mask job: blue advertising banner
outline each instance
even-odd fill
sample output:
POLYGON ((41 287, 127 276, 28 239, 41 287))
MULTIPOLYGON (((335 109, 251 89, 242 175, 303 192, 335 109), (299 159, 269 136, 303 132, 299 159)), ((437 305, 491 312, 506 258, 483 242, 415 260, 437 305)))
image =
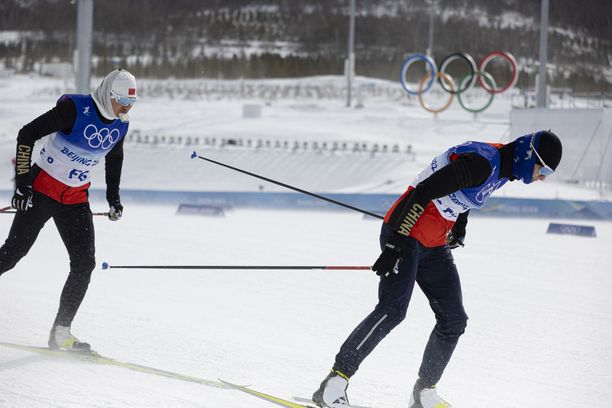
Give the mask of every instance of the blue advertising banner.
MULTIPOLYGON (((214 206, 224 208, 268 208, 275 209, 330 210, 347 211, 346 209, 307 195, 290 192, 194 192, 172 191, 132 190, 121 189, 122 201, 129 202, 160 204, 189 204, 214 206)), ((473 211, 471 215, 506 217, 560 218, 575 219, 612 220, 612 201, 585 201, 552 199, 554 200, 522 198, 491 197, 483 208, 477 211, 473 211)), ((323 194, 324 196, 383 216, 399 196, 394 194, 323 194)), ((104 199, 105 190, 92 190, 91 195, 92 199, 104 199)))
POLYGON ((217 217, 225 217, 224 207, 198 204, 180 204, 177 210, 177 214, 186 215, 195 215, 217 217))
MULTIPOLYGON (((256 208, 339 211, 349 211, 334 204, 306 195, 292 192, 209 192, 137 190, 121 189, 122 201, 146 204, 161 204, 174 205, 183 204, 212 206, 225 209, 236 208, 256 208)), ((491 197, 483 208, 477 211, 473 211, 470 215, 505 217, 559 218, 593 220, 612 220, 612 201, 586 201, 574 200, 491 197)), ((399 196, 395 194, 320 194, 324 196, 370 212, 384 215, 399 196)), ((105 201, 105 190, 90 190, 90 200, 105 201)), ((7 197, 12 196, 12 192, 5 191, 7 197)))
POLYGON ((550 223, 546 232, 550 234, 572 235, 588 237, 596 237, 596 232, 594 226, 582 225, 564 224, 558 223, 550 223))

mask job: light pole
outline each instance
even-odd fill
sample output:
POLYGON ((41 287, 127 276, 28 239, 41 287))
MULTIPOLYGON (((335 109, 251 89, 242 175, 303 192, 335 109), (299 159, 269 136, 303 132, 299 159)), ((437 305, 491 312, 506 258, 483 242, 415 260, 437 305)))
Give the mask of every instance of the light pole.
POLYGON ((435 15, 438 10, 438 6, 441 0, 426 0, 426 2, 429 6, 430 19, 429 20, 429 26, 428 45, 426 53, 428 56, 433 57, 434 37, 434 21, 435 15))
POLYGON ((345 64, 345 71, 347 82, 347 107, 351 107, 352 85, 352 78, 354 70, 355 61, 354 54, 355 21, 356 0, 350 0, 350 19, 349 30, 348 43, 347 58, 345 64))
POLYGON ((547 80, 546 82, 547 72, 546 68, 547 62, 547 38, 548 26, 549 4, 549 0, 542 0, 541 5, 540 39, 539 50, 539 65, 537 86, 536 105, 539 108, 547 108, 547 94, 546 90, 547 86, 547 80))
POLYGON ((89 94, 89 90, 91 71, 91 59, 92 37, 93 15, 93 0, 78 0, 77 13, 77 41, 75 78, 76 86, 76 93, 89 94))

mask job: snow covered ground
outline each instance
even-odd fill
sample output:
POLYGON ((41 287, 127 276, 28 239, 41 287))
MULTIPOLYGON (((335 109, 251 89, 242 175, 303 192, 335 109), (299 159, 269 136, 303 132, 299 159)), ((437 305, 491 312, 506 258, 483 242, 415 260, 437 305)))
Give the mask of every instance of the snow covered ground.
MULTIPOLYGON (((210 379, 222 378, 283 396, 310 395, 328 371, 339 346, 355 325, 372 309, 376 301, 377 277, 366 271, 217 271, 96 269, 86 299, 73 326, 76 335, 92 343, 100 353, 119 359, 210 379)), ((611 306, 612 223, 595 222, 599 238, 545 235, 548 220, 512 220, 477 217, 470 221, 466 248, 455 251, 470 322, 439 387, 440 393, 458 407, 563 407, 596 406, 612 397, 610 386, 612 379, 612 326, 608 314, 611 306)), ((97 218, 97 259, 116 265, 162 264, 370 265, 377 256, 379 222, 348 213, 240 210, 228 213, 225 219, 175 215, 174 207, 126 206, 125 218, 117 223, 97 218)), ((267 403, 236 391, 212 388, 111 367, 54 359, 0 347, 0 407, 266 407, 267 403)), ((42 232, 33 250, 17 267, 0 278, 0 340, 44 346, 69 263, 52 222, 42 232)), ((349 396, 354 403, 379 407, 406 407, 425 343, 435 320, 422 293, 416 289, 407 319, 379 345, 351 381, 349 396)), ((0 230, 8 231, 11 216, 0 217, 0 230)))
MULTIPOLYGON (((75 334, 109 357, 214 380, 221 378, 285 397, 310 395, 329 370, 340 344, 376 303, 377 276, 365 271, 275 271, 97 270, 73 327, 75 334)), ((439 393, 459 408, 494 406, 501 408, 572 407, 598 406, 612 398, 612 322, 607 314, 611 307, 612 223, 586 222, 597 227, 597 239, 544 234, 550 220, 471 218, 465 248, 454 251, 462 279, 466 309, 471 321, 439 386, 439 393)), ((280 99, 268 105, 261 101, 237 99, 174 99, 152 95, 132 110, 132 129, 151 134, 300 141, 346 140, 352 142, 412 144, 417 154, 415 162, 399 156, 300 154, 208 148, 199 151, 301 187, 324 192, 400 192, 426 161, 452 144, 471 139, 507 141, 509 101, 502 98, 477 119, 455 107, 434 119, 412 103, 384 100, 366 100, 364 109, 346 109, 341 100, 280 99), (261 119, 241 118, 243 103, 264 104, 261 119)), ((125 218, 115 223, 96 217, 97 260, 117 265, 177 264, 370 265, 378 255, 379 223, 348 212, 305 212, 237 209, 220 218, 175 215, 176 207, 125 204, 125 218)), ((192 384, 118 368, 50 358, 0 347, 0 407, 265 407, 271 405, 239 392, 192 384)), ((0 341, 44 346, 68 269, 68 259, 53 223, 48 223, 30 253, 14 269, 0 277, 0 341)), ((349 396, 354 403, 378 407, 406 407, 427 338, 435 320, 422 293, 416 289, 407 319, 381 343, 350 382, 349 396)), ((122 189, 257 191, 262 182, 187 158, 194 146, 157 146, 127 143, 122 189)), ((0 80, 0 166, 8 191, 15 135, 22 125, 49 108, 64 89, 61 80, 18 77, 0 80)), ((600 193, 552 181, 531 186, 513 183, 498 193, 524 197, 598 199, 600 193)), ((0 231, 7 233, 13 216, 0 215, 0 231)), ((93 211, 105 211, 106 203, 94 202, 93 211)), ((143 81, 143 89, 154 89, 156 83, 143 81)), ((98 177, 93 186, 102 187, 104 177, 98 177)))

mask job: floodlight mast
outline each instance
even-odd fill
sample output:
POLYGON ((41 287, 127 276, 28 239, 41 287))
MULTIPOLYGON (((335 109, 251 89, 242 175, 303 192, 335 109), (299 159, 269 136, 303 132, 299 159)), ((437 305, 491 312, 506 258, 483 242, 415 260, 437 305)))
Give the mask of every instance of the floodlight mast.
POLYGON ((536 99, 536 106, 539 108, 547 108, 548 104, 547 85, 547 48, 549 5, 549 0, 542 0, 541 5, 540 37, 539 50, 539 64, 536 99))
POLYGON ((347 107, 351 107, 352 89, 352 79, 354 73, 355 59, 354 53, 355 31, 355 22, 356 4, 356 0, 350 0, 350 16, 349 31, 347 53, 347 57, 345 65, 345 73, 347 81, 347 99, 346 103, 347 107))
POLYGON ((436 14, 439 10, 438 6, 441 0, 425 0, 429 7, 430 20, 429 21, 429 26, 428 45, 426 53, 429 56, 433 58, 434 36, 434 22, 436 14))
POLYGON ((74 66, 75 64, 75 82, 76 92, 82 94, 87 94, 90 92, 91 62, 92 38, 93 16, 93 0, 78 0, 77 11, 77 48, 75 51, 74 66))

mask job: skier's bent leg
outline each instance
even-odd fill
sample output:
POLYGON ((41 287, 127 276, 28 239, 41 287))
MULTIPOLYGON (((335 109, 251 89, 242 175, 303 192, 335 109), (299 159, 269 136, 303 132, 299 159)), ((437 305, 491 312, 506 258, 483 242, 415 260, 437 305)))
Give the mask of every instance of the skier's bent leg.
POLYGON ((44 199, 41 199, 39 194, 35 194, 34 201, 36 205, 27 211, 17 211, 13 220, 7 239, 0 249, 0 275, 12 269, 29 251, 36 240, 40 231, 46 222, 50 217, 50 209, 44 199))
MULTIPOLYGON (((334 370, 340 371, 349 378, 356 372, 362 362, 388 333, 398 325, 405 317, 414 287, 419 259, 419 243, 413 239, 409 239, 406 243, 403 260, 399 264, 399 274, 394 277, 380 277, 378 289, 378 303, 374 310, 357 326, 345 341, 335 359, 334 370)), ((389 233, 388 227, 383 225, 380 242, 383 248, 389 233)))
POLYGON ((17 246, 12 242, 8 238, 5 243, 0 249, 0 275, 14 268, 18 261, 26 255, 29 249, 17 246))
POLYGON ((93 255, 87 256, 71 261, 71 270, 65 284, 61 295, 59 308, 53 325, 51 329, 48 344, 51 349, 64 349, 82 352, 88 352, 92 349, 89 344, 78 339, 71 333, 71 324, 85 296, 90 280, 91 274, 95 266, 95 261, 93 255))
POLYGON ((438 321, 431 334, 425 349, 421 366, 419 370, 419 377, 426 387, 431 387, 438 383, 451 357, 460 337, 464 333, 467 323, 467 315, 466 318, 449 321, 438 321))
POLYGON ((53 326, 57 325, 70 327, 73 320, 86 294, 90 280, 92 272, 95 267, 95 260, 91 259, 86 262, 76 265, 72 267, 61 294, 59 309, 53 326))
POLYGON ((405 318, 406 313, 406 309, 401 310, 385 305, 379 304, 354 330, 345 341, 336 357, 334 368, 350 378, 357 370, 362 361, 367 357, 383 338, 405 318))
POLYGON ((420 265, 417 281, 429 301, 430 306, 436 317, 436 324, 430 336, 424 352, 422 363, 419 370, 419 376, 424 386, 431 387, 439 381, 452 355, 460 336, 464 333, 467 323, 468 317, 465 311, 463 304, 459 275, 450 250, 447 246, 429 248, 425 255, 427 261, 420 265))
POLYGON ((70 327, 73 320, 86 294, 93 269, 95 268, 95 242, 92 215, 88 203, 65 206, 54 218, 57 228, 69 254, 70 260, 70 272, 65 284, 61 295, 59 308, 54 325, 70 327))

